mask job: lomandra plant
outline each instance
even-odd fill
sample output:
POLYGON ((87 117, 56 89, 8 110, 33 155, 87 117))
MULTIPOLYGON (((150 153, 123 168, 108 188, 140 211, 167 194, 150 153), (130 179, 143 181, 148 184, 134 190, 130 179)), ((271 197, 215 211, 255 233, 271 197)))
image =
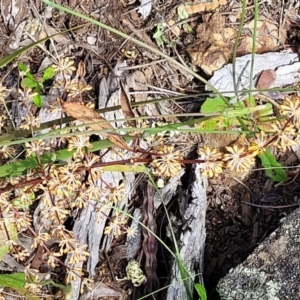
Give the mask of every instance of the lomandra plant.
MULTIPOLYGON (((79 245, 71 231, 67 230, 63 224, 68 216, 72 214, 75 210, 84 208, 93 200, 98 199, 102 205, 98 209, 99 215, 106 214, 107 209, 121 202, 125 194, 124 184, 113 186, 107 184, 105 188, 99 188, 96 181, 101 179, 106 167, 117 166, 124 166, 126 171, 137 171, 142 172, 144 168, 148 169, 156 179, 166 180, 171 177, 177 176, 186 164, 200 164, 203 176, 210 177, 218 176, 226 172, 242 175, 249 172, 255 163, 255 157, 265 155, 268 148, 275 147, 283 151, 295 144, 294 137, 300 126, 300 116, 299 112, 300 100, 298 96, 287 97, 279 107, 280 118, 270 123, 268 132, 261 130, 248 137, 244 137, 244 146, 236 145, 226 147, 224 151, 206 146, 201 147, 197 151, 199 157, 195 159, 186 159, 175 144, 163 144, 160 136, 155 133, 147 137, 150 142, 149 148, 145 150, 138 147, 129 146, 124 137, 117 133, 113 127, 93 109, 90 103, 85 105, 80 99, 82 95, 90 90, 89 86, 82 83, 75 96, 71 93, 79 83, 74 79, 65 78, 67 70, 75 65, 69 58, 60 61, 58 65, 53 67, 56 73, 55 87, 59 85, 61 92, 69 95, 67 103, 58 98, 55 105, 61 110, 66 112, 82 124, 55 130, 62 132, 57 136, 47 135, 48 140, 42 140, 43 136, 36 136, 36 132, 40 125, 40 120, 29 112, 20 127, 26 130, 37 139, 28 141, 24 145, 26 159, 35 159, 38 167, 27 171, 23 176, 7 178, 2 180, 0 189, 1 213, 1 227, 6 231, 6 239, 2 251, 8 252, 20 262, 27 261, 29 251, 17 243, 13 232, 29 231, 32 236, 32 248, 42 247, 44 251, 43 258, 52 269, 61 264, 66 268, 65 284, 77 277, 82 277, 82 291, 84 287, 91 288, 92 280, 83 276, 82 270, 77 268, 77 264, 86 260, 89 255, 86 245, 79 245), (117 147, 132 153, 131 158, 107 163, 103 162, 100 156, 91 152, 93 148, 90 135, 96 133, 102 135, 107 138, 117 147), (38 199, 43 202, 45 208, 41 215, 52 222, 50 232, 46 232, 42 227, 39 232, 35 232, 31 225, 33 221, 28 208, 38 199), (70 153, 69 159, 63 164, 44 164, 42 158, 50 150, 62 145, 66 145, 66 151, 70 153), (58 244, 56 250, 47 247, 47 242, 54 237, 58 244), (70 263, 66 267, 61 259, 68 253, 70 263)), ((114 217, 110 219, 104 233, 117 237, 125 234, 132 235, 137 234, 129 225, 127 216, 121 213, 116 213, 114 217)), ((27 279, 34 283, 39 279, 33 270, 25 267, 25 274, 27 279)), ((5 146, 1 150, 3 160, 9 160, 5 153, 13 154, 16 149, 12 146, 5 146)), ((29 92, 24 89, 24 101, 29 102, 32 97, 29 92)), ((33 291, 38 294, 39 286, 35 284, 26 284, 33 291)), ((163 126, 164 131, 169 131, 173 124, 163 126)), ((148 125, 146 121, 142 125, 142 130, 146 130, 148 125)), ((196 130, 201 133, 201 128, 196 130)))
MULTIPOLYGON (((235 118, 248 126, 243 128, 245 135, 243 146, 238 144, 227 147, 223 150, 206 146, 197 149, 198 159, 186 159, 174 143, 163 144, 161 138, 155 131, 175 131, 199 133, 205 131, 200 128, 180 128, 184 125, 191 125, 217 116, 208 115, 204 118, 185 123, 168 124, 152 129, 146 119, 135 128, 122 128, 122 131, 136 131, 148 133, 147 137, 150 142, 148 149, 141 149, 137 146, 129 146, 128 140, 137 138, 132 135, 121 136, 118 131, 96 112, 92 103, 84 104, 81 97, 92 89, 83 81, 78 80, 82 75, 83 66, 81 62, 76 70, 80 76, 71 77, 76 69, 73 61, 67 57, 51 67, 55 73, 54 87, 58 88, 62 94, 57 100, 54 106, 78 121, 63 129, 58 126, 45 135, 38 136, 37 133, 41 127, 40 120, 28 111, 21 128, 32 136, 21 140, 2 141, 1 155, 4 162, 8 162, 16 154, 13 144, 23 144, 26 159, 0 167, 0 174, 22 175, 3 179, 0 186, 1 226, 7 237, 1 252, 10 253, 20 264, 28 259, 29 253, 24 247, 16 242, 16 232, 28 231, 32 237, 32 248, 43 248, 43 259, 53 269, 60 264, 66 269, 65 284, 79 277, 83 279, 81 289, 92 287, 92 279, 84 277, 82 270, 76 266, 86 260, 89 255, 87 245, 79 245, 72 232, 63 226, 66 218, 96 199, 102 204, 100 208, 96 207, 99 216, 106 215, 106 211, 121 202, 125 195, 124 184, 113 186, 106 184, 101 189, 97 184, 98 179, 104 182, 102 175, 107 170, 116 170, 126 172, 143 172, 146 168, 157 179, 166 180, 179 174, 186 164, 200 164, 203 176, 210 177, 219 176, 226 172, 242 175, 249 172, 254 165, 256 156, 265 157, 272 168, 270 148, 274 147, 283 151, 295 144, 294 137, 299 128, 299 109, 300 101, 298 96, 287 97, 281 105, 279 110, 281 115, 269 120, 269 126, 250 125, 246 122, 257 114, 257 109, 229 107, 219 112, 218 117, 235 118), (52 221, 49 233, 43 227, 37 232, 31 227, 32 219, 29 209, 35 200, 40 200, 45 208, 41 215, 52 221), (103 162, 101 157, 93 152, 110 146, 120 148, 131 153, 131 158, 118 160, 108 163, 103 162), (91 136, 95 134, 99 134, 110 141, 92 142, 91 136), (47 246, 50 238, 54 238, 58 246, 53 249, 47 246), (70 263, 66 266, 62 261, 68 253, 70 263)), ((130 227, 128 215, 118 212, 109 221, 104 232, 117 238, 124 234, 135 235, 135 230, 130 227)), ((27 288, 36 294, 41 292, 40 286, 35 284, 39 279, 35 271, 26 267, 25 272, 27 288)), ((30 103, 34 96, 29 87, 23 86, 21 93, 24 103, 30 103)), ((136 271, 140 274, 140 270, 134 264, 136 271)), ((3 93, 6 87, 2 87, 3 93)))

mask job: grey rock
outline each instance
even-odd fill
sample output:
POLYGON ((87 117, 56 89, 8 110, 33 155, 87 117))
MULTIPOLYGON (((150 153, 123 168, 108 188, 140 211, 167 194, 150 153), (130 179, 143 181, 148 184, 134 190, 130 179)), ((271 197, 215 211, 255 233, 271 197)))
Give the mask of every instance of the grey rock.
POLYGON ((300 243, 300 209, 298 209, 284 219, 283 224, 262 243, 255 250, 247 259, 246 261, 230 271, 226 276, 219 281, 217 288, 222 300, 237 300, 241 299, 246 300, 279 300, 286 299, 291 300, 300 299, 300 259, 299 255, 300 243))

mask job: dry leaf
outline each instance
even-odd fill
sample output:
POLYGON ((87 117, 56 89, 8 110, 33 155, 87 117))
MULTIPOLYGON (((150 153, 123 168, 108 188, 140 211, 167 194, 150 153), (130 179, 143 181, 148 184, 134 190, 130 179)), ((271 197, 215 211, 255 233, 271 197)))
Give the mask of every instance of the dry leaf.
MULTIPOLYGON (((122 81, 120 81, 121 92, 120 97, 120 102, 122 111, 126 119, 127 118, 134 118, 135 116, 132 110, 131 106, 130 101, 126 92, 125 89, 124 85, 122 81)), ((129 126, 134 127, 136 127, 136 120, 128 120, 127 122, 129 126)))
MULTIPOLYGON (((70 102, 64 102, 62 106, 66 113, 70 116, 86 124, 97 122, 102 122, 98 124, 94 124, 87 125, 94 130, 99 130, 110 129, 114 130, 114 127, 102 117, 95 111, 84 106, 78 103, 70 102)), ((112 132, 102 132, 98 133, 105 137, 115 145, 120 148, 130 151, 134 151, 124 140, 120 135, 112 132)))
POLYGON ((264 70, 260 75, 256 85, 257 90, 258 89, 266 89, 270 88, 270 87, 274 82, 276 78, 276 73, 274 70, 268 69, 269 70, 264 70))
POLYGON ((85 65, 83 61, 80 61, 78 65, 75 78, 79 80, 82 80, 83 78, 83 81, 86 74, 86 70, 85 65))

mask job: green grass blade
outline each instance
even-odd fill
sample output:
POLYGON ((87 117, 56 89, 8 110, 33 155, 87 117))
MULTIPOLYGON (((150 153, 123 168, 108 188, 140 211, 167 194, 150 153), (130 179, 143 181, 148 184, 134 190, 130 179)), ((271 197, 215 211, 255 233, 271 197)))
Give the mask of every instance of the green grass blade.
MULTIPOLYGON (((249 89, 252 89, 253 87, 253 77, 254 65, 256 50, 256 41, 257 31, 258 13, 258 1, 256 0, 254 0, 254 26, 252 35, 253 39, 252 40, 252 50, 251 57, 250 74, 250 78, 249 89)), ((252 98, 252 93, 249 93, 249 98, 252 98)))
MULTIPOLYGON (((34 157, 29 157, 29 158, 22 160, 9 164, 4 165, 0 167, 0 177, 14 176, 18 176, 22 174, 27 170, 33 168, 37 168, 39 165, 37 159, 34 157)), ((61 161, 71 159, 75 151, 76 150, 69 151, 66 149, 61 150, 50 153, 47 153, 40 156, 41 163, 44 164, 53 163, 56 161, 61 161)), ((103 140, 92 143, 93 148, 89 149, 91 153, 103 149, 105 149, 113 145, 112 143, 106 140, 103 140)))
POLYGON ((237 101, 239 97, 238 94, 238 84, 236 76, 236 64, 235 66, 237 50, 240 40, 241 35, 245 20, 246 10, 246 0, 243 0, 242 3, 242 7, 240 24, 239 27, 235 41, 233 50, 232 65, 232 70, 234 89, 237 101))
POLYGON ((207 296, 205 287, 202 285, 197 283, 196 285, 195 283, 195 288, 197 292, 197 293, 201 300, 207 300, 207 296))

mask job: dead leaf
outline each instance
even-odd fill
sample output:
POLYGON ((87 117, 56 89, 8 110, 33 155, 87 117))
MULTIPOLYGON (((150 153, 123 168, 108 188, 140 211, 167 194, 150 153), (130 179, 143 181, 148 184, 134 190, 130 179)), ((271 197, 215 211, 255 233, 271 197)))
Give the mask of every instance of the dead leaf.
MULTIPOLYGON (((121 92, 120 95, 120 102, 122 111, 126 119, 129 118, 134 118, 135 116, 132 110, 132 109, 129 98, 125 90, 125 87, 122 81, 120 81, 121 92)), ((128 120, 127 122, 129 126, 134 127, 136 127, 136 120, 128 120)))
POLYGON ((262 71, 257 82, 256 87, 258 89, 266 89, 270 88, 270 87, 274 82, 276 78, 276 73, 274 70, 270 69, 262 71))
POLYGON ((79 80, 84 80, 84 78, 86 74, 86 70, 85 65, 83 61, 80 61, 78 65, 75 78, 79 80))
MULTIPOLYGON (((90 109, 85 106, 78 103, 70 102, 64 102, 62 106, 66 113, 70 116, 86 124, 91 128, 96 131, 101 130, 110 129, 114 130, 114 128, 106 119, 102 117, 94 110, 90 109), (95 122, 102 122, 98 124, 89 124, 95 122)), ((115 145, 120 148, 125 150, 134 151, 124 140, 120 135, 112 132, 102 132, 98 133, 105 137, 115 145)))

